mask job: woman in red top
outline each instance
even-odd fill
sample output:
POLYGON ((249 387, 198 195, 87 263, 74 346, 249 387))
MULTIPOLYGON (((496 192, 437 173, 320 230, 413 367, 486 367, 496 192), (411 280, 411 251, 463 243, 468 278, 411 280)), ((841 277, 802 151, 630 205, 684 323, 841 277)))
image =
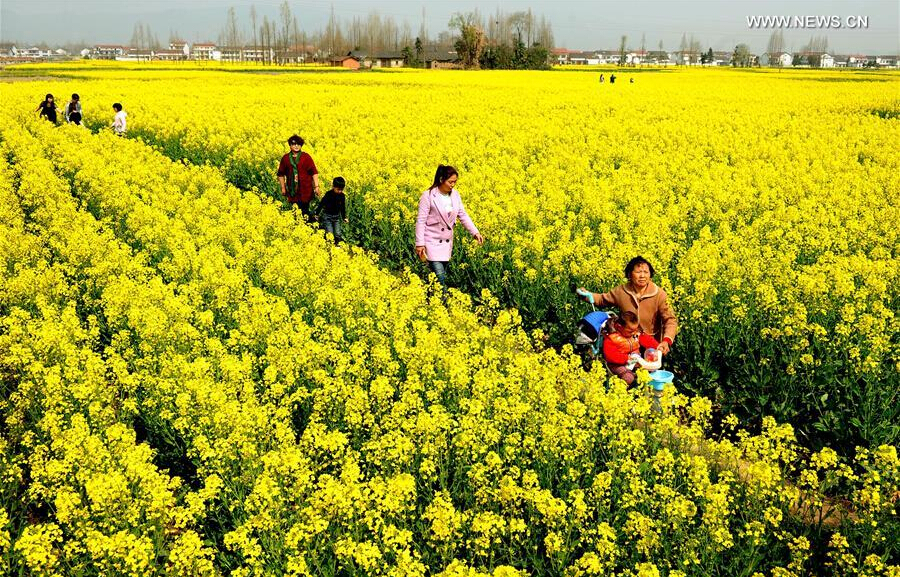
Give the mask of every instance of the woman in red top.
POLYGON ((287 140, 291 151, 284 155, 280 162, 277 174, 282 194, 286 197, 287 203, 298 204, 301 211, 306 217, 310 218, 309 206, 313 197, 319 194, 318 172, 314 162, 309 154, 301 151, 301 148, 305 142, 299 135, 293 135, 287 140))
POLYGON ((630 385, 636 380, 636 374, 626 366, 630 355, 635 353, 640 354, 641 347, 648 348, 657 348, 660 344, 655 338, 647 334, 642 333, 637 315, 631 311, 625 311, 613 322, 615 331, 605 336, 603 343, 603 351, 604 357, 611 372, 618 376, 630 385))

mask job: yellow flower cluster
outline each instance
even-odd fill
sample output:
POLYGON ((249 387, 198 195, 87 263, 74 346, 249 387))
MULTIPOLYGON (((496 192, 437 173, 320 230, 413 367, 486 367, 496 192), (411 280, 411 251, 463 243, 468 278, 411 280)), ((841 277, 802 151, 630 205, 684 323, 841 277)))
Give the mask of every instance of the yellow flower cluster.
MULTIPOLYGON (((229 185, 217 168, 175 163, 141 142, 25 118, 0 109, 0 148, 6 161, 0 172, 0 312, 0 370, 6 390, 0 409, 4 425, 0 461, 0 561, 27 574, 311 575, 328 574, 519 576, 528 574, 601 575, 803 574, 817 559, 828 559, 833 575, 883 575, 893 573, 890 536, 896 534, 897 453, 891 445, 863 451, 851 460, 825 450, 805 460, 790 427, 767 419, 759 435, 738 431, 729 439, 709 440, 710 401, 666 392, 657 416, 644 392, 581 370, 578 358, 539 346, 522 328, 519 316, 485 292, 478 302, 454 290, 447 303, 415 274, 385 271, 375 256, 355 248, 336 248, 270 199, 229 185), (838 490, 852 499, 852 510, 840 508, 840 532, 825 546, 814 514, 841 507, 826 492, 838 490)), ((398 84, 424 82, 416 75, 401 75, 398 84)))
MULTIPOLYGON (((896 302, 900 295, 896 192, 900 187, 900 159, 891 153, 900 137, 897 122, 872 112, 895 106, 900 77, 892 73, 667 71, 639 75, 635 85, 597 85, 595 75, 578 72, 353 74, 341 73, 265 75, 196 68, 76 67, 65 72, 84 80, 86 121, 96 127, 106 124, 109 102, 125 102, 134 135, 160 147, 171 157, 219 167, 234 185, 278 195, 273 172, 290 133, 302 133, 326 183, 339 173, 349 181, 351 241, 377 252, 385 263, 414 266, 412 230, 418 194, 428 186, 437 163, 457 164, 464 201, 489 242, 482 249, 460 237, 450 278, 474 295, 485 287, 561 344, 582 310, 568 289, 571 282, 603 290, 622 281, 622 265, 640 253, 656 265, 658 283, 668 291, 683 326, 672 359, 692 390, 719 397, 715 400, 747 416, 777 415, 783 421, 814 414, 803 435, 840 440, 845 455, 857 441, 896 443, 896 430, 880 426, 898 416, 890 395, 871 392, 898 387, 896 302), (862 404, 875 407, 862 419, 851 409, 862 404)), ((24 108, 51 83, 13 89, 9 106, 24 108)))

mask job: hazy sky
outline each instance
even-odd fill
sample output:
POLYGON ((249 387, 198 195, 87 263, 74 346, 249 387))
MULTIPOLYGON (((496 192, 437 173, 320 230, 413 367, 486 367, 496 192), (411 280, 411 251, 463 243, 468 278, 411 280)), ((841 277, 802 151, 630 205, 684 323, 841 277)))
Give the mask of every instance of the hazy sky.
MULTIPOLYGON (((859 52, 889 54, 900 53, 900 0, 731 0, 619 0, 615 1, 541 0, 524 1, 512 0, 378 0, 288 0, 304 31, 316 31, 324 26, 332 8, 339 19, 362 17, 376 9, 382 16, 391 16, 399 24, 407 20, 415 34, 420 28, 424 6, 427 30, 432 35, 446 29, 451 14, 478 9, 484 14, 492 14, 499 8, 508 13, 529 8, 537 15, 546 15, 551 21, 557 46, 575 49, 616 49, 624 33, 631 48, 640 48, 642 34, 646 36, 646 48, 655 50, 661 41, 668 50, 678 49, 683 34, 694 35, 705 46, 720 50, 732 49, 738 42, 746 42, 754 52, 764 52, 772 29, 750 29, 747 16, 837 16, 844 25, 844 29, 784 29, 786 48, 798 50, 814 35, 827 35, 831 53, 859 52), (846 29, 846 17, 867 16, 868 29, 846 29)), ((0 41, 26 43, 45 41, 50 45, 70 42, 101 43, 127 43, 138 20, 150 26, 163 43, 173 31, 189 41, 216 40, 225 23, 228 6, 234 6, 240 22, 249 30, 249 9, 254 4, 260 16, 276 17, 281 0, 36 0, 0 0, 0 41)))

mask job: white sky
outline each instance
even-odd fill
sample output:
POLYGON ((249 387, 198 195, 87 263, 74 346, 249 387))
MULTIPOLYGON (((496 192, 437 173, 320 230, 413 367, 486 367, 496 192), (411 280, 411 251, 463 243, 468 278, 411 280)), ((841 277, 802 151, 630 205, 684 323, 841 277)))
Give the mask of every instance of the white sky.
MULTIPOLYGON (((552 23, 557 46, 575 49, 617 49, 621 35, 627 35, 629 47, 639 49, 642 35, 646 36, 646 49, 656 49, 661 39, 666 50, 678 49, 683 34, 694 35, 705 49, 728 50, 743 41, 755 52, 764 52, 772 29, 749 29, 747 16, 764 15, 807 16, 868 17, 868 29, 824 29, 784 30, 787 49, 799 50, 813 35, 827 35, 832 53, 897 54, 900 50, 900 0, 620 0, 529 0, 427 0, 288 0, 303 29, 310 32, 323 28, 333 7, 338 19, 364 17, 374 9, 383 16, 391 15, 398 24, 408 20, 415 36, 421 24, 424 6, 427 30, 433 36, 445 29, 452 13, 478 9, 484 14, 493 14, 499 8, 508 13, 529 8, 537 15, 546 15, 552 23)), ((128 43, 136 22, 147 24, 164 43, 172 31, 189 41, 216 40, 225 23, 228 6, 234 6, 240 23, 249 31, 249 9, 255 4, 259 16, 277 17, 280 0, 33 0, 0 0, 0 41, 24 44, 45 41, 51 45, 73 42, 96 43, 128 43)))

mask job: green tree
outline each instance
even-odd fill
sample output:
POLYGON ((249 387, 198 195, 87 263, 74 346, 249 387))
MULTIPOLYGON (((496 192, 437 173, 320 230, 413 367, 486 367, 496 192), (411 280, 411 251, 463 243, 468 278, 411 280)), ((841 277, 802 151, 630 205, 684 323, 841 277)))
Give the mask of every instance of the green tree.
POLYGON ((404 61, 404 65, 410 67, 416 67, 418 64, 413 54, 413 51, 411 47, 407 45, 402 49, 402 53, 404 61))
POLYGON ((420 37, 416 37, 415 42, 415 51, 416 61, 422 65, 424 64, 424 47, 422 41, 420 37))

